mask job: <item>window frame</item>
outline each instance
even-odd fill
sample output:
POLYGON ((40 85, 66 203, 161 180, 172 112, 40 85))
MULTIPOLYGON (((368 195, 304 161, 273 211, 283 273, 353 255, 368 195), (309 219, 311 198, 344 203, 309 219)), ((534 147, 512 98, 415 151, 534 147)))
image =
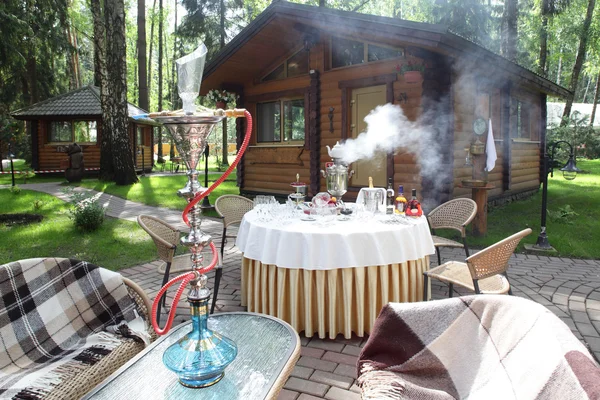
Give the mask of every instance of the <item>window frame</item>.
POLYGON ((98 145, 98 128, 99 124, 97 120, 86 120, 74 119, 72 120, 56 120, 48 121, 47 132, 46 134, 47 144, 52 145, 63 145, 67 143, 74 143, 86 145, 98 145), (96 125, 96 141, 90 142, 81 142, 75 140, 75 124, 78 122, 84 122, 88 124, 93 123, 96 125), (52 140, 52 126, 56 123, 68 123, 70 126, 71 135, 70 140, 66 141, 60 141, 52 140))
POLYGON ((277 63, 277 65, 269 70, 268 72, 262 75, 259 81, 260 83, 264 83, 289 79, 301 77, 310 73, 310 52, 305 50, 303 46, 301 48, 293 52, 281 62, 277 63), (296 56, 297 54, 303 52, 306 54, 307 62, 307 69, 306 73, 299 74, 292 77, 288 77, 288 64, 289 60, 296 56), (264 79, 283 65, 283 77, 274 79, 266 80, 264 79))
POLYGON ((347 68, 373 63, 382 62, 386 62, 391 60, 400 59, 406 56, 406 49, 403 47, 396 47, 381 43, 379 43, 363 40, 356 40, 356 39, 343 36, 331 35, 328 42, 328 58, 329 70, 338 70, 343 68, 347 68), (358 42, 363 44, 363 57, 364 61, 361 63, 335 67, 333 67, 333 43, 334 37, 337 38, 358 42), (403 55, 387 59, 371 61, 368 60, 369 50, 369 45, 378 46, 376 47, 386 48, 397 51, 401 50, 403 55))
POLYGON ((514 124, 515 130, 514 134, 511 139, 516 139, 520 141, 535 141, 532 139, 531 116, 530 104, 522 99, 517 97, 513 99, 516 101, 515 108, 515 118, 516 120, 514 124))
POLYGON ((255 145, 259 147, 306 147, 308 140, 307 102, 306 95, 299 94, 295 96, 288 96, 270 99, 266 99, 256 102, 256 128, 255 145), (260 121, 258 117, 258 108, 260 104, 275 103, 279 103, 281 117, 281 121, 279 129, 280 131, 280 141, 268 141, 263 142, 259 141, 260 121), (290 141, 284 141, 285 133, 285 122, 284 103, 294 101, 296 100, 301 100, 303 104, 304 114, 304 137, 302 140, 290 141))

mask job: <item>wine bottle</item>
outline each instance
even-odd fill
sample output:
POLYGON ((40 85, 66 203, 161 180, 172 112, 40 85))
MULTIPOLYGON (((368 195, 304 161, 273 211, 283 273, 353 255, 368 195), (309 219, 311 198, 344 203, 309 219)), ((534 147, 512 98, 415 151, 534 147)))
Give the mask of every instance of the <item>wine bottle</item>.
POLYGON ((404 196, 403 191, 403 185, 399 185, 398 192, 398 194, 395 200, 394 205, 395 210, 393 211, 397 214, 404 215, 406 210, 407 200, 404 196))
POLYGON ((388 178, 388 184, 386 192, 386 214, 390 214, 390 215, 394 213, 394 194, 392 178, 388 178))
POLYGON ((406 215, 418 217, 422 215, 422 211, 420 203, 417 198, 416 193, 416 189, 412 189, 412 194, 411 198, 408 202, 406 208, 406 215))

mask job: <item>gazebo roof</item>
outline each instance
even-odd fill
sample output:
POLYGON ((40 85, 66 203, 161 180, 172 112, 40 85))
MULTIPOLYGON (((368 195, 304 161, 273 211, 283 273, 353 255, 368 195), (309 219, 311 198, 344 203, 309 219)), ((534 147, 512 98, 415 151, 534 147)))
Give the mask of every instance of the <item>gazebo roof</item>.
MULTIPOLYGON (((86 118, 101 117, 102 113, 99 88, 93 85, 89 85, 45 100, 11 113, 14 118, 22 120, 43 119, 58 119, 62 117, 71 119, 79 117, 86 118)), ((128 102, 128 115, 131 120, 135 115, 148 114, 146 111, 128 102)), ((135 119, 135 123, 149 125, 157 125, 152 119, 135 119)))

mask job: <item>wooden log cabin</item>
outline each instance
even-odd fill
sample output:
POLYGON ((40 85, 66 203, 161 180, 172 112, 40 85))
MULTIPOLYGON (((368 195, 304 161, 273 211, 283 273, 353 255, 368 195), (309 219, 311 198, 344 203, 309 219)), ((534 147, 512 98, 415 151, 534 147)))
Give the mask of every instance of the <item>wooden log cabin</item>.
MULTIPOLYGON (((102 118, 99 88, 92 86, 86 86, 32 105, 14 112, 12 116, 17 119, 26 121, 26 128, 30 132, 32 147, 32 168, 36 171, 64 170, 68 167, 69 159, 66 151, 68 144, 77 143, 82 147, 84 156, 84 164, 86 169, 100 168, 100 149, 102 130, 102 118)), ((148 119, 133 120, 133 116, 148 113, 128 102, 129 123, 128 131, 136 169, 140 171, 144 168, 146 172, 150 172, 153 165, 153 127, 158 125, 153 121, 148 119), (143 148, 144 160, 142 161, 142 149, 143 148)))
MULTIPOLYGON (((326 147, 356 136, 365 129, 364 117, 378 105, 389 103, 398 104, 409 120, 426 122, 435 128, 435 140, 439 147, 441 186, 431 184, 438 176, 422 176, 418 161, 419 154, 412 154, 401 148, 375 159, 353 163, 352 168, 358 172, 351 180, 345 199, 353 199, 371 174, 377 186, 385 186, 391 177, 396 189, 401 183, 408 194, 413 187, 431 206, 455 197, 471 195, 471 189, 462 182, 474 177, 473 167, 465 166, 466 149, 477 140, 473 124, 478 119, 491 120, 498 157, 494 167, 487 177, 490 198, 516 197, 539 188, 546 127, 546 99, 548 95, 564 98, 573 96, 568 90, 514 63, 448 31, 446 27, 277 1, 273 3, 216 55, 205 67, 201 95, 212 89, 232 90, 241 96, 237 106, 247 108, 255 119, 251 144, 238 168, 238 181, 242 193, 286 194, 291 191, 290 184, 299 172, 302 181, 309 183, 310 195, 326 190, 325 181, 319 173, 330 159, 326 147), (424 70, 415 81, 398 72, 398 67, 409 64, 423 66, 424 70)), ((245 122, 240 118, 237 123, 238 146, 241 142, 245 122)))

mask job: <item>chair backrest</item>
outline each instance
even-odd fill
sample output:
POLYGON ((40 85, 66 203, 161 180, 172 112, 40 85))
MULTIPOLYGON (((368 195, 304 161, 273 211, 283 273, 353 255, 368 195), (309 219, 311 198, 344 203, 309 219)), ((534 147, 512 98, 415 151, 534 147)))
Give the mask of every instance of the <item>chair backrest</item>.
POLYGON ((223 219, 224 228, 232 224, 241 222, 244 214, 253 209, 253 201, 242 196, 236 195, 225 195, 218 197, 215 203, 215 208, 217 212, 223 219))
POLYGON ((440 205, 431 211, 427 216, 428 221, 431 229, 453 229, 459 231, 464 239, 466 235, 466 231, 465 227, 473 220, 477 212, 477 204, 472 199, 466 198, 456 198, 440 205))
POLYGON ((508 268, 508 261, 521 240, 521 239, 533 232, 529 227, 504 239, 468 257, 466 261, 473 279, 476 280, 483 279, 495 275, 504 273, 508 268))
POLYGON ((137 221, 141 228, 145 230, 152 238, 157 248, 158 254, 160 259, 166 262, 172 262, 180 236, 180 231, 171 225, 155 217, 147 215, 138 215, 137 221))

